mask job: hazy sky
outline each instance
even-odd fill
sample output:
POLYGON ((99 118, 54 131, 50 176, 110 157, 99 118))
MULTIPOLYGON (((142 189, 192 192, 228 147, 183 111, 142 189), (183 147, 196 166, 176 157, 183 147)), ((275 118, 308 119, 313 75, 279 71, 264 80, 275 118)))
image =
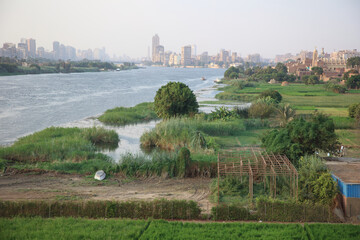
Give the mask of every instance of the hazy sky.
POLYGON ((199 53, 207 51, 211 54, 215 54, 222 48, 238 52, 242 57, 250 53, 259 53, 264 57, 274 58, 275 54, 296 53, 302 50, 313 50, 316 45, 319 49, 323 46, 327 52, 342 49, 360 49, 360 0, 248 0, 244 1, 236 0, 181 0, 177 1, 165 0, 118 0, 114 1, 106 0, 99 1, 79 0, 0 0, 0 44, 7 42, 19 43, 21 37, 36 39, 37 45, 52 51, 52 41, 57 40, 66 45, 70 45, 78 49, 92 49, 105 46, 107 53, 121 55, 125 54, 134 57, 140 57, 147 56, 147 49, 151 44, 151 38, 156 32, 160 37, 160 44, 164 45, 165 50, 180 52, 181 45, 196 44, 199 53))

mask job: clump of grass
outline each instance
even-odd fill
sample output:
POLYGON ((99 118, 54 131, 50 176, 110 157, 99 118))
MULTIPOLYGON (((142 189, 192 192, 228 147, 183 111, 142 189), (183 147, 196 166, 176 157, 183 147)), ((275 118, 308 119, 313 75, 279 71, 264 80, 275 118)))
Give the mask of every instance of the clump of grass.
POLYGON ((231 136, 238 135, 246 129, 241 119, 236 119, 224 122, 220 120, 212 121, 208 121, 203 119, 183 118, 172 118, 157 124, 155 128, 150 131, 143 134, 140 139, 141 144, 148 147, 155 146, 165 149, 173 150, 178 147, 188 147, 194 150, 197 148, 206 148, 207 146, 206 141, 209 136, 231 136), (193 145, 197 142, 196 146, 193 145))
POLYGON ((140 104, 139 104, 134 107, 127 108, 125 107, 119 107, 112 109, 108 110, 102 115, 98 118, 101 122, 108 124, 116 125, 137 124, 135 123, 145 122, 158 119, 157 115, 154 110, 154 104, 151 102, 145 102, 140 104))
POLYGON ((71 160, 77 162, 94 158, 97 156, 97 149, 96 145, 99 143, 114 144, 118 143, 119 139, 115 131, 111 130, 106 130, 102 128, 83 129, 77 128, 68 128, 52 127, 19 139, 12 146, 3 148, 0 149, 0 158, 12 161, 25 163, 46 162, 71 160))
POLYGON ((335 129, 352 129, 356 127, 356 123, 355 119, 347 117, 331 116, 331 117, 333 120, 335 127, 335 129))

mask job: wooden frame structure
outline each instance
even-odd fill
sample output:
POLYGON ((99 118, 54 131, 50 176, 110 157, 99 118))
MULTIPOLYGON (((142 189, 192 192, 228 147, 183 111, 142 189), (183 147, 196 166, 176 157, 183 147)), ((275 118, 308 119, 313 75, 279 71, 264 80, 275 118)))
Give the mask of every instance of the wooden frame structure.
POLYGON ((298 193, 298 173, 296 169, 286 156, 267 152, 261 149, 243 148, 240 150, 230 150, 224 151, 218 154, 218 161, 217 165, 218 175, 218 204, 220 200, 219 191, 219 181, 221 176, 238 176, 242 179, 244 175, 249 177, 249 192, 250 200, 252 203, 253 195, 253 185, 254 181, 264 181, 264 190, 266 190, 266 181, 269 176, 270 193, 276 199, 276 177, 281 176, 289 177, 290 195, 297 199, 298 193))

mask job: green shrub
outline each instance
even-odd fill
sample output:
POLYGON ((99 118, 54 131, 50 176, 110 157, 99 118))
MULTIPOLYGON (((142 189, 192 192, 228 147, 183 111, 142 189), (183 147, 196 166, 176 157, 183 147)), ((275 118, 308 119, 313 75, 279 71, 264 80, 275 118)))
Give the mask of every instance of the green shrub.
POLYGON ((349 115, 349 117, 354 118, 355 118, 356 113, 358 110, 356 109, 360 109, 360 103, 354 103, 350 105, 348 109, 349 115))
POLYGON ((180 149, 179 154, 177 160, 176 166, 177 170, 177 176, 181 177, 185 177, 186 175, 186 171, 189 167, 191 163, 190 155, 190 151, 186 148, 184 147, 180 149))
POLYGON ((259 98, 264 98, 269 97, 275 100, 276 103, 280 103, 282 99, 282 98, 281 94, 277 91, 273 89, 270 89, 266 90, 260 93, 259 98))
POLYGON ((222 204, 217 206, 216 206, 211 209, 211 215, 212 219, 216 221, 219 220, 225 220, 229 221, 234 220, 258 220, 258 216, 249 212, 249 210, 243 207, 235 205, 230 205, 222 204))

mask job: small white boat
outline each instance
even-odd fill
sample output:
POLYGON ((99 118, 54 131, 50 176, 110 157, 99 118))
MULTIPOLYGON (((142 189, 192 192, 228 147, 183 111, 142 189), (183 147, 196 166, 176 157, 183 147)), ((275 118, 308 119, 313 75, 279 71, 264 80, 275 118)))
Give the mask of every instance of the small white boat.
POLYGON ((94 178, 94 179, 98 180, 102 181, 101 180, 105 179, 106 175, 104 171, 102 170, 100 170, 96 172, 94 178))
POLYGON ((201 80, 203 80, 203 81, 207 79, 204 77, 202 77, 201 80))
POLYGON ((120 68, 117 68, 116 71, 120 71, 120 68))
POLYGON ((216 83, 222 82, 221 81, 218 77, 217 79, 213 81, 216 83))

